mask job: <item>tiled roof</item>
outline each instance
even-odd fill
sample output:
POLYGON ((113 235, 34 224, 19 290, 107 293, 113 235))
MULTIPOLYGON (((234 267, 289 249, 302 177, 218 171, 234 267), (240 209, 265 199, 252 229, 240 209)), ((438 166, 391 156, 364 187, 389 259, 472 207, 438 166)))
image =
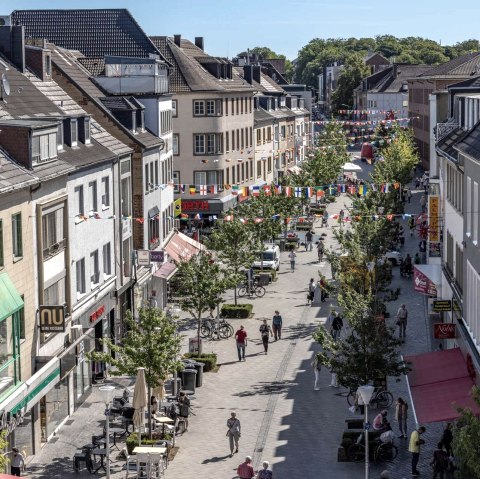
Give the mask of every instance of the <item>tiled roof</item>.
POLYGON ((100 57, 96 58, 78 57, 77 59, 81 65, 85 67, 93 77, 104 75, 105 73, 105 59, 100 57))
POLYGON ((256 126, 257 124, 269 122, 273 122, 275 117, 268 112, 262 108, 260 108, 254 110, 254 125, 256 126))
POLYGON ((460 82, 448 86, 449 89, 454 89, 458 88, 460 89, 467 88, 476 89, 480 89, 480 76, 476 76, 460 82))
POLYGON ((458 151, 480 162, 480 122, 478 122, 457 144, 456 142, 455 149, 458 151))
POLYGON ((429 78, 434 77, 456 77, 469 76, 476 73, 476 74, 480 73, 480 52, 476 52, 472 53, 468 53, 455 58, 445 63, 436 66, 420 76, 429 78))
POLYGON ((160 54, 127 9, 71 9, 67 10, 17 10, 12 12, 12 23, 25 26, 26 37, 43 38, 50 42, 67 49, 77 49, 88 57, 102 57, 106 55, 114 55, 146 58, 150 54, 160 54))
POLYGON ((135 104, 125 97, 104 97, 100 99, 105 106, 110 110, 115 111, 123 110, 124 111, 130 111, 139 109, 135 104))
POLYGON ((402 91, 403 86, 409 78, 414 78, 432 69, 432 66, 426 65, 395 64, 397 65, 387 68, 388 72, 374 85, 370 87, 369 91, 376 93, 397 93, 402 91), (393 74, 396 67, 396 75, 393 74))
POLYGON ((23 188, 39 182, 39 179, 32 174, 29 170, 15 162, 7 153, 0 148, 0 194, 15 189, 23 188))

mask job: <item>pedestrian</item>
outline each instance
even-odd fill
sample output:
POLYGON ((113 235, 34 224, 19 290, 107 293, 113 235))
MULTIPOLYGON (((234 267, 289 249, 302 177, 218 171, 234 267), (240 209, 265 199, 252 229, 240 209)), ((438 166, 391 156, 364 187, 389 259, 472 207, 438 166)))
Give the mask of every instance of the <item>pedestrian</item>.
POLYGON ((258 479, 273 479, 273 474, 271 470, 269 468, 269 462, 267 461, 263 461, 262 465, 263 469, 258 471, 257 478, 258 479))
POLYGON ((319 243, 318 241, 317 248, 318 260, 319 264, 323 259, 324 249, 324 243, 320 237, 319 243))
POLYGON ((326 330, 330 332, 332 335, 332 327, 334 319, 336 318, 337 314, 336 310, 332 308, 327 318, 324 326, 326 330))
POLYGON ((337 388, 339 387, 338 382, 337 374, 334 371, 332 367, 331 372, 331 382, 329 386, 332 387, 337 388))
POLYGON ((318 283, 318 284, 320 288, 321 296, 321 302, 325 302, 325 301, 328 296, 328 294, 326 289, 327 281, 326 283, 326 278, 323 276, 322 275, 318 283))
POLYGON ((178 401, 179 411, 179 412, 178 416, 182 417, 185 423, 185 431, 189 430, 188 429, 188 419, 190 412, 190 400, 187 395, 183 392, 180 392, 178 401))
POLYGON ((12 457, 10 461, 11 465, 11 475, 14 476, 21 476, 21 470, 26 468, 25 467, 25 461, 23 456, 18 449, 14 447, 11 452, 12 456, 12 457))
POLYGON ((387 417, 388 411, 383 409, 380 413, 375 416, 372 426, 374 431, 378 431, 383 432, 386 430, 388 422, 387 417))
POLYGON ((252 459, 250 456, 246 456, 245 461, 237 467, 237 474, 240 479, 252 479, 255 475, 255 473, 252 464, 251 466, 252 459))
POLYGON ((415 229, 415 219, 414 215, 413 215, 409 217, 408 224, 410 231, 410 237, 414 237, 413 236, 415 229))
POLYGON ((325 209, 323 213, 322 220, 322 222, 321 227, 326 226, 324 227, 328 227, 328 221, 329 215, 326 209, 325 209))
POLYGON ((409 204, 411 203, 412 193, 409 187, 407 187, 406 190, 406 194, 407 200, 409 204))
POLYGON ((312 251, 313 249, 313 235, 312 231, 308 231, 305 236, 305 251, 309 251, 308 250, 312 251))
MULTIPOLYGON (((452 447, 451 445, 453 441, 452 427, 452 423, 447 423, 442 435, 441 441, 444 446, 448 456, 452 456, 453 454, 452 447)), ((443 350, 443 346, 440 342, 439 348, 439 350, 443 350)))
POLYGON ((421 263, 421 262, 420 258, 419 253, 415 253, 414 260, 414 264, 416 264, 417 265, 421 263))
POLYGON ((313 278, 311 278, 308 287, 307 300, 307 304, 313 303, 316 286, 315 282, 313 278))
POLYGON ((281 333, 283 321, 281 316, 278 310, 276 310, 272 320, 273 332, 274 336, 274 340, 277 341, 277 339, 281 339, 281 333))
POLYGON ((291 271, 292 272, 294 272, 295 268, 296 254, 294 250, 293 250, 289 253, 288 257, 290 261, 291 271))
POLYGON ((150 412, 152 415, 156 414, 156 413, 158 409, 158 403, 156 397, 153 395, 152 394, 150 401, 150 412))
POLYGON ((338 313, 333 320, 332 324, 331 333, 334 340, 335 341, 340 337, 341 331, 343 327, 343 320, 342 318, 338 313))
POLYGON ((449 469, 449 457, 448 453, 444 449, 444 444, 441 442, 439 442, 436 449, 434 451, 432 461, 430 464, 433 468, 433 479, 437 479, 437 475, 440 479, 444 479, 445 472, 449 469))
POLYGON ((420 201, 420 204, 423 214, 426 210, 426 198, 425 194, 422 194, 420 201))
POLYGON ((384 432, 380 434, 380 439, 382 443, 386 444, 390 443, 394 443, 395 434, 392 430, 390 423, 386 422, 384 432))
POLYGON ((241 325, 239 330, 237 330, 234 337, 235 337, 236 342, 239 361, 245 361, 245 349, 247 346, 247 333, 244 329, 244 325, 241 325))
POLYGON ((412 432, 410 438, 409 447, 408 451, 412 453, 412 462, 411 460, 412 476, 415 477, 419 477, 420 473, 418 472, 417 467, 419 460, 421 448, 421 445, 425 444, 425 441, 420 437, 426 430, 424 426, 420 426, 420 427, 412 432))
POLYGON ((339 224, 341 225, 343 224, 344 216, 345 214, 343 209, 341 209, 339 213, 339 224))
POLYGON ((408 311, 405 305, 406 304, 402 304, 398 310, 397 312, 396 319, 396 324, 399 328, 399 339, 405 342, 406 334, 407 321, 408 315, 408 311))
POLYGON ((263 343, 264 349, 265 354, 268 354, 268 352, 269 336, 273 336, 273 333, 271 327, 267 324, 267 320, 265 319, 264 319, 262 324, 259 329, 259 330, 261 334, 261 338, 263 343))
POLYGON ((359 392, 359 389, 357 389, 355 394, 355 398, 354 403, 355 409, 359 409, 361 415, 364 415, 365 409, 365 404, 361 395, 359 392))
POLYGON ((407 429, 408 409, 408 405, 403 398, 399 397, 396 402, 395 415, 395 419, 398 423, 400 432, 399 438, 407 438, 407 429))
POLYGON ((231 416, 227 421, 227 431, 226 435, 229 439, 230 453, 230 457, 233 457, 234 449, 235 444, 235 453, 238 453, 239 445, 239 440, 241 436, 241 425, 239 420, 236 416, 236 412, 232 411, 231 416))
POLYGON ((319 384, 320 382, 320 375, 321 367, 322 365, 318 356, 318 354, 316 354, 311 363, 311 365, 313 369, 315 377, 314 390, 316 391, 320 390, 319 384))

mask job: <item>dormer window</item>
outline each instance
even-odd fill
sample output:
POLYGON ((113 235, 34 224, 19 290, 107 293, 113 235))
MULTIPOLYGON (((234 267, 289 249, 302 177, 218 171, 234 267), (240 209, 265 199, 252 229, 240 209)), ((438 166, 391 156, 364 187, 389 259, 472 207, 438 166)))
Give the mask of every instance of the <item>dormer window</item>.
POLYGON ((79 118, 80 123, 79 124, 79 137, 80 141, 86 145, 90 144, 91 143, 90 130, 90 117, 79 118))
POLYGON ((59 123, 57 129, 57 150, 59 151, 63 150, 64 146, 63 144, 64 142, 64 136, 63 123, 59 123))
POLYGON ((45 132, 33 136, 32 139, 31 149, 32 151, 32 165, 38 164, 52 160, 57 158, 57 132, 45 132))
POLYGON ((51 63, 51 57, 50 55, 46 55, 45 58, 45 74, 49 77, 51 77, 52 72, 51 63))
POLYGON ((73 147, 77 146, 78 142, 78 124, 77 119, 71 119, 70 123, 70 127, 71 145, 73 147))

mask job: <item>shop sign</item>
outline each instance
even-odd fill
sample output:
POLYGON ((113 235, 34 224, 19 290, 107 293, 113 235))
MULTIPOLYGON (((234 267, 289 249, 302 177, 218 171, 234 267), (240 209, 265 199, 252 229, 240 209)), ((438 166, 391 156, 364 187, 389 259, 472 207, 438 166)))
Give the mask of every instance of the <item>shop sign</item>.
POLYGON ((102 305, 89 316, 90 323, 94 323, 95 322, 101 317, 104 315, 106 309, 105 305, 102 305))
POLYGON ((414 286, 414 290, 418 292, 432 296, 436 296, 437 292, 435 284, 425 275, 418 269, 414 267, 414 275, 413 280, 414 286))
POLYGON ((207 211, 210 209, 210 205, 208 201, 203 200, 182 200, 181 209, 183 212, 188 211, 207 211))
POLYGON ((13 414, 7 413, 9 412, 4 411, 0 413, 0 431, 7 431, 7 435, 11 434, 16 428, 18 426, 22 424, 24 420, 24 411, 20 409, 17 413, 13 414))
POLYGON ((434 323, 434 339, 452 339, 456 338, 456 325, 453 323, 434 323))
POLYGON ((439 196, 435 195, 430 195, 429 198, 429 242, 440 242, 439 216, 439 196))
POLYGON ((433 300, 433 311, 436 312, 450 312, 452 309, 452 304, 451 300, 433 300))
POLYGON ((150 266, 150 251, 148 250, 137 250, 137 262, 138 266, 150 266))
POLYGON ((39 306, 40 330, 41 333, 64 332, 65 330, 65 305, 45 306, 39 306))
POLYGON ((163 263, 164 261, 164 256, 165 254, 163 250, 161 251, 150 251, 150 261, 153 262, 158 262, 163 263))
POLYGON ((430 240, 429 245, 429 257, 441 257, 441 243, 439 242, 431 242, 430 240))

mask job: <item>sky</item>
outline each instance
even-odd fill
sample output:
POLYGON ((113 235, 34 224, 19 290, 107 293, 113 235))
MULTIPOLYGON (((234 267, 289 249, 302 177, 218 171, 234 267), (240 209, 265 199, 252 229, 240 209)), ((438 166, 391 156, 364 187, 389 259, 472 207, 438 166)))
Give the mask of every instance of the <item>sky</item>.
POLYGON ((193 40, 195 36, 204 36, 205 49, 210 55, 231 57, 244 50, 258 46, 267 46, 277 53, 284 54, 290 59, 296 58, 299 50, 313 38, 332 38, 371 37, 382 34, 391 34, 399 37, 418 36, 432 39, 446 45, 472 38, 480 38, 480 30, 478 23, 480 8, 480 0, 463 0, 452 12, 452 5, 456 4, 450 0, 403 0, 399 2, 371 0, 169 0, 0 0, 0 15, 8 14, 15 9, 116 8, 127 8, 148 35, 167 35, 180 34, 185 38, 193 40))

